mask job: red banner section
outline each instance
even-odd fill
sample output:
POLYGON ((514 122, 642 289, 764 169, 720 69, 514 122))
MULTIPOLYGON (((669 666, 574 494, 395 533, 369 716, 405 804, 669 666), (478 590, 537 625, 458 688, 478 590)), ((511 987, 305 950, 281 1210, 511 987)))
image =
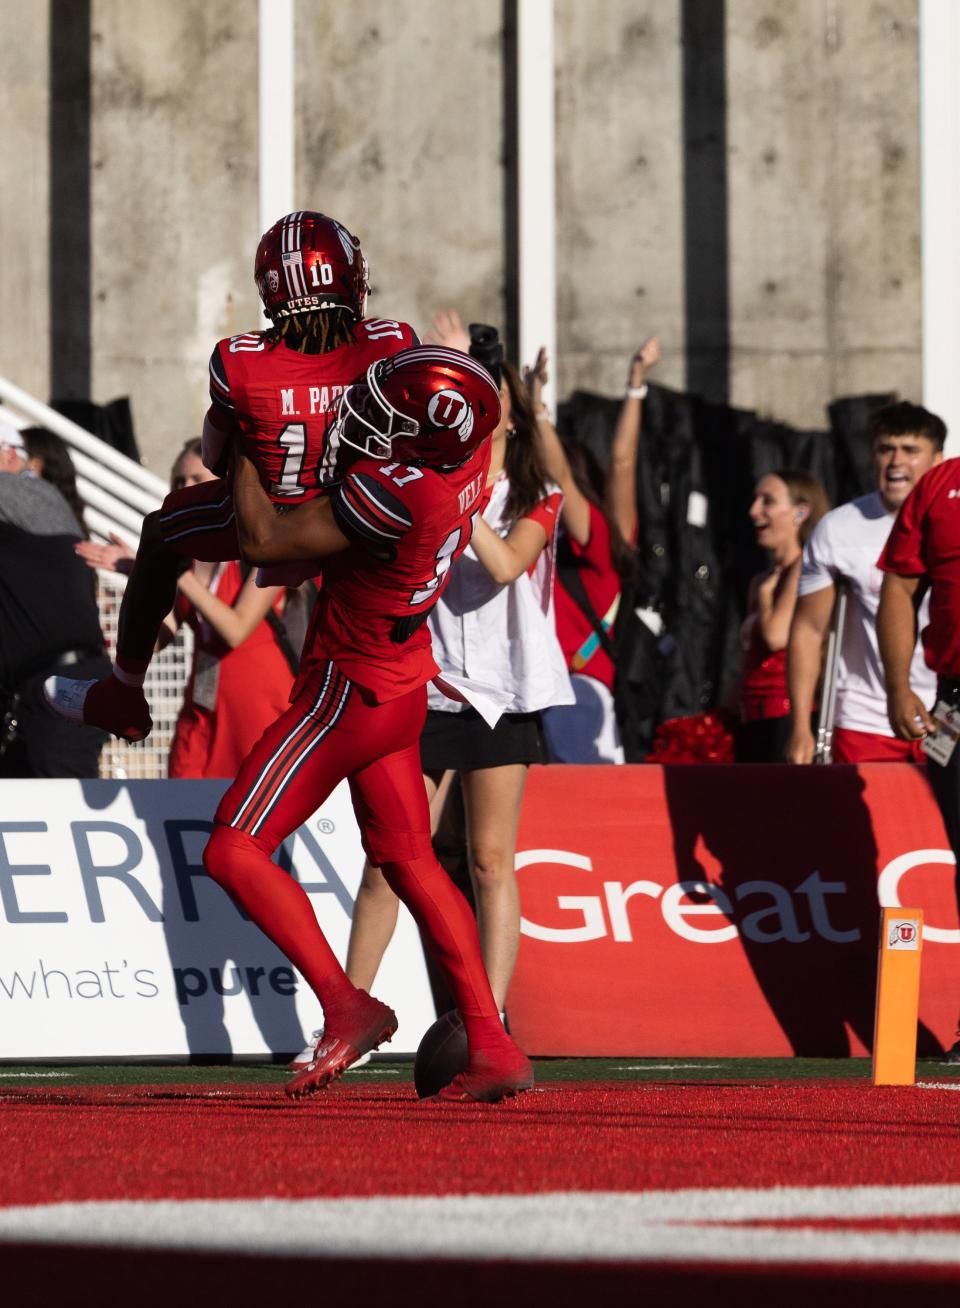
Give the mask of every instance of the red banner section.
POLYGON ((524 934, 509 1003, 511 1028, 526 1051, 537 1055, 842 1056, 868 1053, 872 1039, 880 906, 921 908, 925 916, 918 1053, 934 1054, 953 1043, 960 1001, 960 936, 953 856, 923 770, 904 763, 850 767, 656 766, 532 768, 524 801, 517 860, 524 934))

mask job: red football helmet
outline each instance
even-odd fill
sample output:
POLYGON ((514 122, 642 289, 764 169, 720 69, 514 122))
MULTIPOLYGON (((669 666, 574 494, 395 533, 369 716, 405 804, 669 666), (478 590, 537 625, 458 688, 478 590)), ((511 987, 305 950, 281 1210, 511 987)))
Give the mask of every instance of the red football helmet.
POLYGON ((443 347, 421 344, 371 364, 364 381, 351 384, 341 399, 338 417, 339 440, 372 458, 450 468, 464 462, 492 432, 500 420, 500 397, 498 388, 485 368, 464 352, 443 347))
POLYGON ((346 307, 360 320, 364 315, 368 286, 368 267, 358 240, 339 222, 317 212, 300 211, 284 216, 260 238, 255 261, 255 279, 267 318, 275 319, 317 309, 346 307))

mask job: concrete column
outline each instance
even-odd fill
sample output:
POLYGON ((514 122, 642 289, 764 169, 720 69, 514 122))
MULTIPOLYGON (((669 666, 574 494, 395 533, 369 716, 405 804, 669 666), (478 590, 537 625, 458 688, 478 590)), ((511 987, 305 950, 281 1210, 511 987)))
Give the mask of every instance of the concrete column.
POLYGON ((517 119, 518 160, 517 164, 518 248, 519 365, 532 365, 541 346, 545 347, 550 361, 550 380, 543 393, 543 401, 552 407, 555 403, 558 383, 558 361, 556 357, 556 236, 554 0, 521 0, 517 7, 517 119))
POLYGON ((263 324, 253 279, 253 260, 259 232, 257 169, 257 8, 255 0, 237 0, 228 7, 192 0, 166 5, 151 0, 93 0, 92 51, 93 99, 92 152, 92 280, 93 400, 102 401, 128 393, 141 446, 149 466, 164 476, 184 440, 199 434, 207 399, 207 361, 217 338, 263 324))
MULTIPOLYGON (((48 245, 49 187, 49 26, 47 5, 7 4, 4 9, 3 39, 0 43, 0 174, 0 248, 3 260, 3 275, 0 279, 0 369, 10 380, 44 399, 48 399, 49 367, 49 249, 48 245)), ((69 266, 59 265, 56 274, 66 280, 72 275, 69 266)))
POLYGON ((842 4, 835 0, 730 0, 727 32, 732 401, 799 425, 822 426, 824 404, 842 394, 897 391, 916 397, 920 383, 919 144, 917 129, 917 49, 915 0, 893 0, 883 5, 842 4))
POLYGON ((268 230, 280 217, 298 208, 294 183, 296 123, 295 119, 294 0, 259 0, 258 17, 258 156, 259 178, 259 227, 261 232, 268 230))
POLYGON ((504 325, 502 43, 501 9, 498 4, 465 4, 460 0, 425 0, 398 5, 395 0, 352 0, 348 6, 329 0, 317 0, 297 8, 297 203, 339 217, 361 240, 370 263, 372 290, 368 313, 409 320, 422 333, 440 307, 457 306, 464 318, 504 325))
POLYGON ((557 112, 557 249, 558 361, 563 393, 579 388, 615 395, 622 393, 630 357, 644 337, 657 331, 663 340, 664 357, 656 378, 679 388, 685 378, 685 333, 683 248, 682 69, 678 0, 596 0, 589 4, 556 0, 557 112))

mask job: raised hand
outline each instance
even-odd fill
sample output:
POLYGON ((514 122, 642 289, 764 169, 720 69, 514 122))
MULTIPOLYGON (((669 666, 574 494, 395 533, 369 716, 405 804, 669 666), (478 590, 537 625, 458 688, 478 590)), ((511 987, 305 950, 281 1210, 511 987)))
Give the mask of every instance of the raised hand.
POLYGON ((662 356, 659 337, 655 335, 646 339, 632 357, 630 365, 629 384, 632 388, 638 388, 644 384, 647 372, 659 362, 662 356))
POLYGON ((436 314, 430 331, 424 334, 423 342, 459 350, 469 354, 470 346, 470 335, 463 325, 456 309, 441 310, 436 314))
POLYGON ((548 357, 546 347, 540 346, 533 367, 523 367, 523 379, 535 406, 540 402, 543 388, 549 382, 548 357))

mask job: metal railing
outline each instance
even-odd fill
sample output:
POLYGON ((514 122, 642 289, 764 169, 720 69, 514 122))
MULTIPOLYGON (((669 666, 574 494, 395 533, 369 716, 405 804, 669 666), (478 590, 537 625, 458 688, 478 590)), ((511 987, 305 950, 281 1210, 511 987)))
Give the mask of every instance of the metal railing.
POLYGON ((113 532, 133 545, 137 544, 143 515, 159 507, 169 488, 163 480, 75 423, 4 378, 0 377, 0 399, 14 418, 14 425, 21 426, 27 423, 47 428, 63 439, 70 447, 77 473, 77 489, 89 511, 87 518, 91 531, 104 540, 113 532))

